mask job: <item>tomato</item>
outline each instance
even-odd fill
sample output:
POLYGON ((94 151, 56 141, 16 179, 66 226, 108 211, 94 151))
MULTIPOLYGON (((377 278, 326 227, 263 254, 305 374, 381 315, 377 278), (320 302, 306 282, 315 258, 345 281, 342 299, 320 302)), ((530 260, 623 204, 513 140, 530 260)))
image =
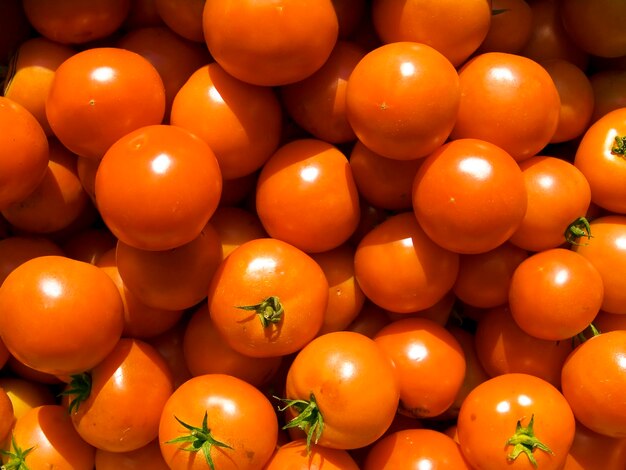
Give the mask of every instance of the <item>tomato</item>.
POLYGON ((75 260, 87 262, 91 264, 96 264, 101 256, 108 251, 115 248, 117 240, 106 228, 98 227, 89 227, 67 236, 63 241, 61 247, 66 256, 75 260))
POLYGON ((621 470, 626 459, 626 438, 613 438, 593 432, 581 424, 577 422, 574 439, 565 466, 563 470, 584 470, 587 468, 593 468, 594 465, 606 470, 621 470))
POLYGON ((578 47, 592 55, 602 57, 618 57, 626 55, 626 40, 621 31, 621 23, 618 19, 626 17, 626 6, 621 2, 614 2, 610 0, 573 0, 559 3, 559 13, 565 29, 568 35, 578 47))
POLYGON ((242 354, 254 357, 270 357, 294 353, 316 336, 322 325, 328 303, 329 286, 323 270, 310 256, 292 245, 274 238, 261 238, 244 243, 237 248, 221 263, 213 277, 208 290, 208 308, 215 327, 230 346, 242 354))
POLYGON ((3 376, 0 379, 0 386, 8 396, 12 404, 13 412, 15 419, 19 418, 32 409, 42 405, 49 405, 56 404, 56 398, 51 389, 48 385, 17 377, 3 376))
POLYGON ((139 301, 152 308, 168 310, 181 310, 192 307, 206 298, 208 287, 215 272, 222 259, 222 247, 217 232, 209 222, 195 239, 188 243, 170 250, 154 251, 139 249, 118 240, 116 251, 116 259, 119 275, 125 286, 139 301))
POLYGON ((606 332, 616 330, 626 330, 626 315, 609 313, 601 310, 598 314, 594 319, 593 324, 599 332, 606 332))
POLYGON ((465 303, 476 307, 485 308, 497 307, 508 302, 508 295, 511 278, 515 269, 529 255, 527 251, 508 242, 504 243, 491 250, 477 254, 462 254, 459 259, 459 271, 453 287, 453 291, 457 298, 465 303))
POLYGON ((204 37, 209 51, 216 61, 231 75, 243 81, 258 85, 273 86, 297 82, 311 75, 321 67, 330 55, 338 37, 338 21, 332 2, 328 0, 281 0, 269 3, 246 0, 207 0, 204 7, 203 16, 204 37))
POLYGON ((326 252, 311 254, 312 258, 321 266, 329 285, 329 291, 328 304, 321 329, 317 334, 322 334, 333 331, 344 330, 359 313, 365 301, 365 297, 355 278, 354 269, 354 260, 355 248, 348 244, 344 244, 326 252))
POLYGON ((308 77, 297 82, 279 88, 281 101, 290 117, 302 128, 309 132, 313 136, 330 143, 352 142, 356 137, 346 115, 346 90, 348 78, 357 64, 366 53, 365 49, 351 41, 338 41, 328 59, 321 68, 308 77))
POLYGON ((367 298, 376 304, 392 312, 407 313, 431 307, 439 301, 452 288, 458 272, 459 255, 436 244, 429 238, 417 221, 412 212, 403 212, 390 217, 367 233, 357 246, 354 261, 357 282, 367 298))
POLYGON ((358 191, 347 159, 338 148, 329 143, 316 139, 298 139, 282 145, 264 165, 259 175, 256 189, 255 200, 257 214, 268 234, 272 237, 282 240, 310 253, 326 251, 337 247, 348 240, 355 230, 359 222, 360 210, 358 191))
POLYGON ((508 307, 498 307, 487 310, 479 319, 475 334, 475 345, 477 357, 486 372, 492 377, 509 373, 526 373, 540 378, 550 383, 560 389, 562 367, 567 357, 572 350, 572 344, 569 340, 557 341, 538 338, 527 333, 519 327, 512 316, 508 307))
POLYGON ((368 337, 373 338, 384 326, 388 325, 391 321, 386 311, 370 301, 366 299, 363 306, 353 321, 345 328, 347 331, 351 331, 362 334, 368 337))
POLYGON ((480 384, 470 392, 460 409, 457 425, 458 438, 462 452, 472 468, 479 469, 530 469, 534 468, 549 469, 559 469, 563 466, 574 437, 575 427, 575 419, 567 400, 556 388, 540 378, 528 374, 510 373, 492 378, 480 384))
POLYGON ((24 0, 23 5, 26 16, 31 25, 43 36, 53 41, 64 44, 83 44, 109 36, 121 26, 129 12, 131 1, 127 0, 96 0, 88 2, 77 0, 61 0, 53 2, 34 0, 24 0))
POLYGON ((621 392, 626 382, 626 365, 624 359, 626 355, 626 330, 617 330, 600 334, 589 339, 581 344, 570 354, 562 368, 562 388, 563 394, 569 403, 577 420, 591 430, 603 435, 619 438, 626 438, 626 402, 622 397, 621 392))
POLYGON ((237 247, 245 242, 258 238, 268 237, 256 213, 241 207, 233 206, 218 206, 210 220, 210 224, 217 231, 219 239, 222 245, 223 257, 227 256, 237 247))
POLYGON ((15 60, 10 64, 12 68, 8 71, 6 80, 4 84, 4 96, 24 106, 38 121, 47 135, 51 135, 52 131, 48 123, 45 111, 45 102, 57 67, 76 52, 71 48, 42 37, 36 37, 24 41, 16 52, 15 60))
POLYGON ((120 241, 138 249, 162 251, 178 247, 190 242, 199 236, 218 205, 222 186, 221 172, 215 155, 208 145, 193 133, 179 127, 167 125, 155 125, 141 128, 126 135, 115 143, 106 153, 97 169, 95 187, 98 208, 106 225, 120 241))
POLYGON ((23 106, 6 97, 0 96, 0 127, 5 130, 0 138, 0 210, 4 209, 10 205, 22 201, 38 186, 45 176, 48 166, 49 151, 47 138, 43 129, 35 117, 23 106))
POLYGON ((520 55, 496 52, 479 54, 466 62, 459 71, 461 97, 458 115, 451 133, 452 139, 470 138, 481 139, 497 145, 510 154, 516 161, 521 161, 534 155, 549 143, 557 128, 561 105, 558 91, 548 72, 536 62, 520 55))
POLYGON ((455 470, 462 470, 471 468, 464 458, 457 443, 451 438, 441 432, 430 429, 409 429, 393 433, 376 442, 369 451, 364 462, 363 470, 390 470, 402 468, 431 468, 455 470))
POLYGON ((192 376, 188 369, 184 355, 183 344, 186 328, 188 321, 187 316, 183 316, 183 318, 170 329, 158 335, 146 339, 145 341, 152 345, 166 361, 173 376, 174 387, 177 388, 183 383, 191 378, 192 376))
POLYGON ((276 372, 281 364, 282 356, 266 357, 251 357, 240 353, 229 346, 219 332, 212 320, 206 305, 202 304, 193 311, 186 325, 182 345, 186 365, 192 376, 196 376, 208 374, 224 374, 233 376, 245 381, 256 387, 264 386, 276 372))
POLYGON ((400 412, 418 418, 434 417, 443 413, 451 406, 462 385, 466 370, 466 363, 463 351, 457 340, 442 326, 431 320, 420 318, 408 318, 394 321, 380 330, 373 339, 394 364, 400 385, 400 412), (445 377, 440 376, 444 367, 446 371, 445 377))
POLYGON ((354 35, 362 22, 369 16, 368 3, 364 0, 331 0, 339 23, 339 38, 344 39, 349 38, 354 35))
POLYGON ((588 181, 591 189, 591 200, 596 204, 609 211, 622 214, 626 213, 626 205, 623 200, 625 193, 622 182, 626 171, 625 145, 626 139, 626 108, 620 108, 606 114, 587 129, 582 138, 577 148, 574 161, 575 166, 581 171, 588 181))
POLYGON ((402 160, 409 160, 423 157, 433 151, 445 141, 451 132, 456 118, 460 100, 459 77, 456 70, 446 57, 435 49, 425 44, 404 41, 387 44, 371 50, 357 63, 348 80, 346 91, 346 106, 347 118, 357 137, 366 147, 382 156, 402 160))
POLYGON ((132 29, 125 34, 116 42, 116 47, 136 52, 148 60, 158 72, 163 82, 166 102, 165 119, 169 120, 172 102, 179 89, 192 74, 199 68, 211 60, 207 50, 202 44, 186 40, 166 26, 153 26, 132 29))
POLYGON ((288 370, 285 388, 284 406, 287 410, 287 428, 300 429, 306 433, 309 442, 337 449, 353 449, 369 445, 381 437, 393 421, 399 401, 399 388, 393 363, 373 340, 359 333, 340 331, 319 336, 302 348, 297 354, 288 370))
POLYGON ((76 221, 91 201, 83 188, 77 173, 76 156, 55 140, 50 140, 48 170, 40 183, 30 195, 20 201, 9 206, 2 211, 3 216, 15 228, 31 233, 50 233, 66 228, 76 221))
POLYGON ((118 291, 114 283, 105 273, 95 266, 60 256, 41 256, 25 262, 11 272, 0 288, 0 334, 9 351, 19 360, 34 369, 58 375, 80 373, 94 366, 110 353, 121 336, 123 325, 123 305, 118 291))
POLYGON ((592 124, 609 112, 619 108, 626 107, 626 70, 614 69, 594 71, 589 76, 589 80, 592 87, 594 98, 594 107, 591 119, 592 124))
POLYGON ((388 311, 387 314, 392 321, 395 320, 410 318, 420 318, 430 320, 442 326, 447 325, 452 313, 455 303, 457 299, 452 291, 448 291, 441 299, 431 306, 424 309, 420 309, 412 312, 402 313, 388 311))
POLYGON ((307 444, 305 439, 298 439, 278 447, 264 468, 264 470, 282 470, 288 468, 292 470, 358 470, 359 467, 347 451, 340 449, 335 449, 313 444, 307 450, 307 444))
POLYGON ((41 256, 52 255, 63 256, 64 252, 55 242, 41 236, 11 236, 0 241, 0 285, 12 271, 27 260, 41 256))
POLYGON ((626 236, 626 217, 618 215, 606 215, 590 221, 592 238, 581 240, 578 245, 571 246, 573 250, 588 259, 600 273, 604 289, 604 294, 601 309, 610 313, 622 314, 626 313, 626 294, 624 280, 625 273, 626 247, 623 241, 626 236))
POLYGON ((166 403, 162 413, 159 430, 159 441, 162 453, 169 468, 173 470, 216 469, 222 470, 244 468, 252 470, 261 470, 269 460, 276 447, 278 431, 277 417, 270 401, 256 388, 246 382, 231 376, 219 374, 208 374, 192 378, 176 389, 166 403))
POLYGON ((112 47, 95 47, 78 52, 59 65, 55 72, 45 105, 47 119, 54 134, 69 150, 85 158, 100 159, 112 144, 125 135, 143 126, 160 124, 164 116, 165 104, 165 94, 163 82, 158 72, 150 62, 139 54, 124 49, 112 47))
POLYGON ((202 16, 205 0, 192 0, 181 3, 176 0, 153 0, 158 15, 161 19, 168 27, 177 34, 188 40, 202 43, 204 40, 202 20, 202 16))
POLYGON ((4 389, 0 387, 0 446, 10 434, 15 420, 15 418, 12 401, 9 396, 4 389))
POLYGON ((32 409, 16 420, 13 430, 10 450, 10 454, 4 456, 6 468, 50 468, 84 470, 90 470, 94 469, 95 450, 91 445, 82 440, 74 428, 66 410, 61 405, 43 405, 32 409))
POLYGON ((484 253, 504 243, 520 225, 527 207, 527 194, 521 169, 511 155, 501 148, 489 142, 476 139, 458 139, 445 144, 426 158, 418 170, 414 180, 412 192, 413 210, 418 221, 428 236, 437 244, 451 251, 466 254, 484 253), (500 194, 498 198, 493 197, 494 193, 500 194))
POLYGON ((8 360, 12 357, 9 352, 1 338, 0 339, 0 369, 1 369, 7 364, 8 360))
POLYGON ((188 129, 206 142, 214 152, 219 163, 221 172, 225 179, 235 179, 252 173, 261 168, 279 146, 282 126, 282 110, 278 99, 273 89, 243 82, 231 76, 218 63, 214 62, 195 69, 186 82, 180 86, 174 98, 170 120, 171 124, 188 129))
POLYGON ((529 4, 524 0, 491 0, 491 21, 486 35, 477 50, 478 53, 491 52, 519 53, 530 38, 532 30, 533 13, 529 4))
POLYGON ((21 43, 27 40, 32 35, 32 28, 25 14, 21 0, 5 0, 0 5, 0 63, 5 65, 9 62, 12 55, 21 43))
POLYGON ((155 0, 136 0, 131 3, 129 12, 124 22, 124 28, 130 30, 143 27, 162 26, 164 23, 157 11, 155 0))
POLYGON ((357 141, 352 148, 349 158, 350 165, 360 197, 376 207, 395 211, 410 210, 412 206, 411 194, 416 172, 425 159, 401 160, 393 159, 384 157, 372 151, 361 142, 357 141))
POLYGON ((144 469, 157 470, 167 470, 169 469, 161 453, 159 442, 155 439, 148 444, 138 449, 125 452, 112 452, 100 449, 96 449, 95 456, 95 468, 98 470, 140 470, 144 469))
POLYGON ((491 20, 490 2, 482 0, 448 1, 444 2, 433 0, 374 0, 372 7, 372 19, 376 31, 384 43, 407 41, 426 44, 441 52, 454 66, 460 65, 478 48, 487 34, 491 20))

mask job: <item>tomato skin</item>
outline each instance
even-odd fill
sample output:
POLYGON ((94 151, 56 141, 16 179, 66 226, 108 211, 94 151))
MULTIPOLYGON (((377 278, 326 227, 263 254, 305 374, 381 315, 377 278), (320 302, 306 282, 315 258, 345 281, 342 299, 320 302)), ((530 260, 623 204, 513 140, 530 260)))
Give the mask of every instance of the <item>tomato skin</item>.
POLYGON ((45 176, 48 164, 48 142, 44 130, 36 119, 26 108, 7 97, 0 96, 0 127, 6 130, 0 138, 0 210, 5 208, 24 199, 38 186, 45 176))
POLYGON ((452 130, 457 113, 460 99, 459 78, 456 69, 440 52, 425 44, 404 41, 387 44, 371 50, 357 63, 348 80, 346 91, 346 104, 347 118, 357 137, 366 147, 384 157, 402 160, 410 160, 423 157, 444 143, 452 130), (415 112, 416 106, 421 111, 415 112))
POLYGON ((157 470, 170 470, 161 453, 158 441, 154 440, 145 446, 135 450, 126 452, 111 452, 100 449, 96 449, 95 458, 95 468, 98 470, 140 470, 144 469, 157 470))
POLYGON ((181 3, 176 0, 153 0, 157 14, 162 21, 173 31, 187 40, 201 43, 205 42, 202 29, 202 16, 204 4, 204 0, 192 0, 181 3))
POLYGON ((399 389, 393 364, 373 340, 359 333, 339 331, 319 336, 309 343, 298 352, 287 373, 285 392, 285 398, 309 400, 313 394, 324 421, 322 433, 317 444, 337 449, 353 449, 366 446, 374 442, 387 430, 394 418, 399 399, 399 389))
POLYGON ((166 442, 189 432, 174 417, 193 426, 200 426, 206 411, 208 424, 214 439, 229 445, 233 449, 211 447, 211 455, 216 468, 224 470, 246 468, 252 470, 261 470, 270 458, 276 447, 278 431, 278 422, 272 404, 258 389, 243 381, 232 376, 217 374, 208 374, 192 378, 176 389, 165 405, 161 418, 159 430, 159 441, 163 457, 171 470, 205 470, 208 466, 202 453, 198 453, 180 450, 181 444, 166 442))
POLYGON ((4 314, 0 316, 0 334, 9 351, 20 361, 37 370, 58 375, 66 375, 80 373, 93 367, 105 357, 115 346, 121 335, 123 327, 123 305, 117 288, 111 279, 98 268, 92 265, 60 256, 41 256, 25 262, 11 272, 0 288, 0 309, 4 314))
POLYGON ((310 448, 310 452, 307 452, 306 439, 298 439, 289 442, 277 448, 272 457, 264 468, 264 470, 281 470, 285 469, 296 470, 359 470, 358 465, 346 451, 341 449, 334 449, 312 444, 310 448))
POLYGON ((14 411, 12 402, 9 396, 4 389, 0 386, 0 445, 5 442, 5 440, 9 435, 13 426, 15 419, 14 411))
POLYGON ((591 125, 584 134, 577 148, 573 164, 583 173, 589 183, 591 190, 591 199, 596 205, 615 213, 626 214, 626 204, 624 200, 626 193, 624 189, 623 181, 626 176, 626 160, 619 150, 614 150, 616 146, 616 138, 623 139, 626 135, 626 108, 619 108, 608 113, 591 125))
POLYGON ((519 53, 530 38, 533 18, 532 10, 528 3, 524 0, 492 0, 491 4, 492 10, 500 10, 496 16, 492 14, 490 26, 485 38, 477 49, 477 53, 492 52, 519 53))
POLYGON ((271 357, 294 353, 316 336, 322 325, 328 302, 329 291, 328 282, 322 269, 310 256, 292 245, 274 238, 262 238, 249 241, 239 246, 221 263, 213 277, 208 290, 208 308, 215 327, 230 346, 242 354, 254 357, 271 357), (255 306, 272 297, 276 297, 284 310, 276 322, 269 321, 265 327, 255 309, 243 309, 239 307, 255 306))
POLYGON ((212 56, 228 73, 241 80, 257 85, 274 86, 297 82, 309 76, 320 68, 328 58, 338 38, 338 21, 331 0, 281 0, 269 3, 246 0, 206 0, 203 13, 203 26, 205 42, 212 56))
POLYGON ((544 380, 528 374, 510 373, 489 379, 476 387, 466 398, 460 409, 457 426, 458 438, 463 454, 473 469, 559 469, 563 466, 574 437, 575 427, 574 415, 565 397, 554 387, 544 380), (536 468, 523 452, 512 462, 508 457, 514 446, 504 444, 515 434, 517 420, 521 421, 522 426, 527 426, 532 415, 534 418, 534 432, 537 439, 552 449, 552 454, 536 448, 532 453, 537 463, 536 468))
POLYGON ((157 125, 140 128, 124 136, 107 151, 98 167, 95 182, 95 191, 100 214, 110 230, 119 240, 138 249, 159 251, 178 247, 198 237, 217 207, 222 187, 222 178, 217 160, 213 152, 207 144, 188 130, 169 125, 157 125))
POLYGON ((57 404, 56 398, 49 386, 45 384, 22 378, 9 376, 4 376, 0 378, 0 387, 5 391, 12 403, 14 418, 19 418, 32 409, 42 405, 50 405, 57 404))
POLYGON ((419 318, 398 319, 382 328, 373 339, 394 364, 400 385, 400 403, 399 412, 418 418, 434 417, 441 414, 451 406, 463 382, 466 370, 466 364, 464 352, 456 339, 442 326, 431 320, 419 318), (445 377, 441 377, 441 371, 444 367, 446 371, 445 377))
POLYGON ((605 470, 621 470, 626 459, 626 438, 614 438, 593 432, 577 421, 574 440, 565 465, 564 470, 584 470, 587 468, 591 468, 595 465, 605 470))
POLYGON ((439 301, 452 287, 458 273, 459 255, 443 248, 432 241, 418 223, 412 212, 405 212, 390 217, 367 233, 357 246, 355 257, 355 276, 366 297, 376 304, 392 312, 407 313, 431 307, 439 301))
POLYGON ((572 408, 577 420, 590 429, 600 434, 617 438, 626 438, 626 403, 621 392, 624 388, 626 381, 626 366, 623 361, 626 354, 626 330, 617 330, 599 334, 589 339, 578 346, 566 360, 562 370, 562 392, 572 408))
POLYGON ((308 253, 323 252, 337 247, 347 241, 356 229, 360 216, 359 194, 347 159, 339 149, 331 144, 318 139, 296 139, 280 147, 269 159, 262 168, 257 181, 255 200, 257 214, 268 234, 272 237, 285 241, 308 253))
POLYGON ((57 244, 49 239, 42 236, 11 236, 0 240, 0 285, 13 270, 27 260, 40 256, 50 255, 63 256, 64 252, 57 244))
POLYGON ((477 139, 458 139, 445 144, 428 156, 418 170, 414 180, 412 194, 413 210, 418 221, 430 238, 439 245, 451 251, 464 254, 476 254, 491 250, 508 240, 521 223, 527 207, 527 195, 521 170, 511 155, 501 148, 489 142, 477 139), (494 191, 500 195, 498 199, 493 198, 494 191))

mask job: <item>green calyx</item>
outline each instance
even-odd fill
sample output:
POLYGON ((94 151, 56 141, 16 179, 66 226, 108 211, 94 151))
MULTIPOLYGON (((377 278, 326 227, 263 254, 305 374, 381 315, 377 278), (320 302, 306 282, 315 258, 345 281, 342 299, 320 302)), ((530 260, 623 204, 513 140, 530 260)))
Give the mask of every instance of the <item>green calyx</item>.
POLYGON ((537 463, 533 453, 536 448, 547 453, 553 454, 552 450, 549 447, 538 440, 534 433, 533 427, 534 423, 534 415, 531 416, 528 426, 521 426, 521 420, 517 420, 515 434, 506 441, 506 446, 513 446, 513 451, 506 457, 510 460, 516 460, 520 454, 524 453, 534 467, 537 467, 537 463))
POLYGON ((616 136, 614 142, 612 149, 611 147, 611 152, 616 155, 624 156, 626 153, 626 136, 616 136))
POLYGON ((287 404, 283 407, 279 407, 279 411, 284 411, 289 408, 293 408, 297 411, 298 415, 289 421, 282 429, 298 428, 306 433, 306 441, 307 453, 310 452, 311 443, 317 444, 322 434, 324 427, 324 420, 316 401, 314 394, 310 393, 310 400, 292 399, 273 397, 287 404))
POLYGON ((581 246, 587 244, 582 244, 577 241, 584 236, 588 239, 592 238, 591 229, 590 225, 587 219, 583 216, 576 219, 568 225, 564 233, 565 241, 573 245, 581 246))
POLYGON ((181 443, 185 444, 179 449, 191 452, 195 452, 202 451, 205 459, 211 470, 215 470, 215 466, 211 454, 211 450, 213 446, 220 447, 228 449, 232 449, 232 447, 214 438, 208 426, 208 413, 205 411, 201 427, 195 427, 184 422, 175 416, 176 420, 190 432, 188 434, 165 442, 168 444, 181 443))
POLYGON ((255 311, 261 322, 264 329, 273 324, 279 323, 282 320, 284 309, 278 297, 276 296, 271 296, 257 304, 246 306, 241 306, 235 307, 244 310, 255 311))
POLYGON ((31 447, 25 450, 21 449, 17 444, 13 435, 11 438, 11 445, 12 451, 0 450, 0 454, 8 456, 8 461, 4 465, 0 466, 0 470, 29 470, 29 468, 26 464, 25 460, 28 455, 35 447, 31 447))
POLYGON ((91 375, 88 373, 83 373, 79 374, 73 375, 67 389, 63 391, 60 395, 74 397, 70 398, 68 410, 70 414, 71 414, 77 411, 82 403, 88 399, 91 393, 92 381, 91 375))

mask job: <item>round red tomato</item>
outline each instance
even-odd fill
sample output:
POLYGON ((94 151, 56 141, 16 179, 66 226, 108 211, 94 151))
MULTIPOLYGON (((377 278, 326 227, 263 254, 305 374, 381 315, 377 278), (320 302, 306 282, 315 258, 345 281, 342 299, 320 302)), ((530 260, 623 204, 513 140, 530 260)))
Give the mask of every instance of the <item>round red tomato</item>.
POLYGON ((418 170, 413 185, 413 210, 418 221, 428 236, 437 244, 451 251, 466 254, 482 253, 493 249, 505 242, 520 225, 527 208, 527 194, 521 169, 511 155, 494 144, 476 139, 458 139, 445 144, 426 158, 418 170))
POLYGON ((98 470, 139 470, 143 469, 158 470, 170 470, 161 453, 159 442, 156 439, 147 445, 135 450, 126 452, 111 452, 100 449, 96 449, 95 458, 95 468, 98 470))
POLYGON ((574 437, 575 427, 575 419, 567 400, 555 387, 540 378, 528 374, 508 373, 488 380, 480 384, 468 394, 460 409, 457 424, 458 438, 462 452, 472 468, 496 470, 529 469, 539 468, 544 470, 559 469, 563 466, 574 437))
POLYGON ((342 449, 334 449, 318 445, 311 444, 308 449, 306 439, 296 439, 285 444, 277 448, 272 457, 264 468, 264 470, 283 470, 287 469, 294 470, 359 470, 358 466, 347 451, 342 449))
POLYGON ((97 170, 95 181, 95 190, 98 208, 104 221, 115 236, 123 242, 138 249, 151 250, 166 250, 181 246, 198 237, 217 207, 221 193, 222 179, 218 163, 214 153, 206 143, 188 130, 169 125, 157 125, 140 128, 124 136, 107 151, 97 170))
POLYGON ((460 100, 459 79, 456 69, 440 52, 425 44, 404 41, 387 44, 371 50, 357 63, 348 80, 346 91, 346 108, 348 120, 358 138, 366 147, 383 156, 403 160, 409 160, 423 157, 433 151, 447 139, 456 119, 460 100))

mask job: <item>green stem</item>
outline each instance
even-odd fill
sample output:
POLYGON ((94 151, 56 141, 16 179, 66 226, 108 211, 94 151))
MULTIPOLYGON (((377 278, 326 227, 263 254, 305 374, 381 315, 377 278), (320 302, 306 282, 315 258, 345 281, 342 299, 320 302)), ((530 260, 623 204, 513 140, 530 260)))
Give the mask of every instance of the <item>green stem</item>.
POLYGON ((201 427, 195 427, 184 422, 175 416, 176 420, 190 432, 180 437, 166 441, 167 444, 178 443, 185 443, 180 449, 191 452, 197 452, 201 450, 211 470, 215 470, 215 466, 211 454, 212 446, 232 449, 232 447, 214 438, 208 426, 208 416, 206 410, 205 412, 201 427))
POLYGON ((11 446, 14 451, 0 450, 0 453, 9 457, 8 462, 1 466, 0 467, 1 470, 29 470, 29 468, 26 464, 25 460, 28 455, 34 448, 34 446, 29 448, 25 450, 18 446, 13 435, 12 434, 11 441, 11 446))
POLYGON ((324 427, 324 422, 323 417, 320 411, 313 393, 310 393, 310 400, 292 399, 273 397, 287 404, 283 408, 279 407, 279 411, 284 411, 289 408, 293 408, 297 411, 298 415, 289 421, 282 429, 298 428, 306 433, 307 453, 310 452, 311 443, 317 444, 322 434, 324 427))
POLYGON ((491 12, 492 16, 494 16, 510 11, 510 9, 506 8, 503 8, 499 9, 492 9, 491 12))
POLYGON ((506 441, 506 446, 513 446, 512 452, 507 456, 509 460, 516 460, 521 453, 525 454, 533 466, 533 467, 537 467, 537 463, 533 453, 536 448, 547 453, 553 454, 552 450, 546 445, 541 442, 534 434, 533 426, 534 424, 534 415, 531 416, 528 426, 525 427, 521 425, 521 420, 518 420, 516 426, 515 434, 506 441))
POLYGON ((583 216, 576 219, 569 224, 564 232, 565 241, 573 245, 581 246, 587 244, 582 244, 578 242, 578 239, 582 237, 592 238, 591 229, 590 225, 587 219, 583 216))
POLYGON ((70 414, 71 414, 77 411, 82 403, 88 399, 91 393, 92 381, 91 375, 88 373, 82 373, 80 374, 72 375, 71 380, 66 390, 62 391, 60 395, 73 397, 75 398, 70 398, 68 410, 70 414))
POLYGON ((266 328, 272 324, 279 323, 282 319, 284 309, 277 296, 270 296, 258 304, 245 306, 237 306, 236 308, 243 309, 241 310, 255 311, 259 318, 263 327, 266 328))
POLYGON ((618 155, 623 156, 626 154, 626 136, 616 136, 615 138, 613 147, 611 148, 611 152, 614 154, 618 155))

